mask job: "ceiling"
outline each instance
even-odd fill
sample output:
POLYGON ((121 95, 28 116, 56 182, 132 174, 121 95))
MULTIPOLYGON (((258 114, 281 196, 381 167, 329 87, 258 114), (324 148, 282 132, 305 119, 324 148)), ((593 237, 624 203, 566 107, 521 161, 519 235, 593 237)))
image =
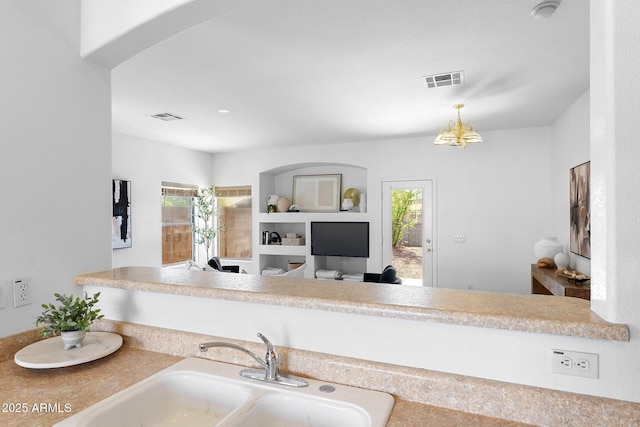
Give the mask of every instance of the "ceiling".
POLYGON ((565 0, 550 19, 534 19, 530 12, 538 0, 267 0, 199 25, 162 42, 119 65, 112 70, 113 130, 139 137, 208 152, 238 151, 279 146, 338 143, 414 137, 432 140, 442 126, 455 117, 454 103, 465 103, 461 118, 472 121, 482 135, 482 131, 551 125, 589 86, 589 1, 565 0), (421 76, 463 70, 466 82, 460 86, 428 89, 421 76), (149 116, 166 112, 181 116, 184 120, 160 121, 149 116))

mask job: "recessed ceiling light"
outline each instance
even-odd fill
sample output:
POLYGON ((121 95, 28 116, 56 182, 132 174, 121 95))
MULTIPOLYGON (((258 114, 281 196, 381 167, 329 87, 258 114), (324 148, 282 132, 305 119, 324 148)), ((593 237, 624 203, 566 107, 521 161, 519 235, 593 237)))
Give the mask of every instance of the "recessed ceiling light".
POLYGON ((549 1, 544 1, 538 4, 533 8, 531 13, 534 17, 543 19, 551 17, 555 12, 562 0, 547 0, 549 1))
POLYGON ((231 111, 227 109, 220 109, 219 108, 218 113, 223 114, 227 114, 231 111))

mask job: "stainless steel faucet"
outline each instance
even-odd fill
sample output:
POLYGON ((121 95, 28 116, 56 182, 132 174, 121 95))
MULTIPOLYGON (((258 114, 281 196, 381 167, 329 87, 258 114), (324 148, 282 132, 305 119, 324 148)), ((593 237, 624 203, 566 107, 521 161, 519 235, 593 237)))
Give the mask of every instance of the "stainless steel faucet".
POLYGON ((244 377, 262 381, 296 387, 304 387, 308 386, 308 382, 304 379, 289 375, 280 374, 279 369, 279 357, 274 347, 268 339, 260 333, 256 335, 263 341, 266 346, 266 353, 264 361, 254 353, 243 347, 234 343, 220 342, 210 342, 199 344, 200 352, 206 352, 209 348, 216 347, 225 347, 239 350, 253 357, 265 370, 255 369, 244 369, 239 373, 244 377))

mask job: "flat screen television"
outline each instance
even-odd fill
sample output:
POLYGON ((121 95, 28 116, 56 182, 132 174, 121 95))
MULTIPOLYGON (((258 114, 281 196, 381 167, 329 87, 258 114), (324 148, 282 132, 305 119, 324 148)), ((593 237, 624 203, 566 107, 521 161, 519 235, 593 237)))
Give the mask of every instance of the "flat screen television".
POLYGON ((311 222, 311 254, 323 256, 362 257, 369 257, 369 222, 311 222))

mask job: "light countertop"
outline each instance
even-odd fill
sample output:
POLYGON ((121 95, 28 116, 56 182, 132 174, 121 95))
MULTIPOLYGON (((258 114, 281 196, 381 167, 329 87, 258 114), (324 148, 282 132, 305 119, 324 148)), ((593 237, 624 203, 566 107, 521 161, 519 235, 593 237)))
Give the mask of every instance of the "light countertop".
MULTIPOLYGON (((181 357, 132 348, 126 345, 116 352, 102 359, 77 366, 43 370, 33 370, 20 367, 11 359, 0 362, 0 376, 3 380, 0 384, 0 394, 5 411, 0 412, 0 426, 50 426, 181 360, 181 357), (25 412, 16 412, 18 403, 25 412)), ((491 427, 525 425, 517 423, 397 399, 388 426, 395 427, 414 425, 436 425, 441 427, 467 425, 491 427)))
POLYGON ((133 290, 209 298, 367 315, 520 331, 609 340, 629 341, 629 331, 626 325, 607 322, 592 311, 588 301, 576 298, 554 297, 543 295, 523 295, 379 284, 264 276, 142 267, 126 267, 101 272, 82 275, 76 278, 76 284, 118 288, 133 290))

